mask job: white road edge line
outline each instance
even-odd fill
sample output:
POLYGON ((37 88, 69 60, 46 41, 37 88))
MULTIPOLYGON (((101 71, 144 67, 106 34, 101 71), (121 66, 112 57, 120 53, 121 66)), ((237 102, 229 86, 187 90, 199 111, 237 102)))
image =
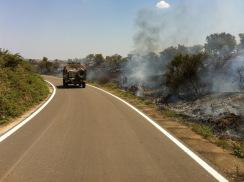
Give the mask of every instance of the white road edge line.
POLYGON ((23 126, 27 123, 32 119, 39 113, 48 105, 55 95, 56 93, 56 88, 53 84, 46 80, 45 81, 51 85, 53 89, 53 93, 52 94, 46 102, 34 112, 28 117, 12 128, 5 133, 1 136, 0 137, 0 143, 2 142, 14 133, 23 126))
POLYGON ((219 173, 213 168, 209 165, 197 155, 178 140, 167 131, 164 129, 158 124, 157 123, 142 112, 133 106, 129 103, 119 97, 114 95, 109 92, 97 87, 91 85, 87 85, 89 86, 99 90, 117 99, 125 104, 131 108, 143 117, 150 123, 173 142, 188 155, 202 167, 209 173, 217 180, 221 182, 228 182, 228 180, 219 173))

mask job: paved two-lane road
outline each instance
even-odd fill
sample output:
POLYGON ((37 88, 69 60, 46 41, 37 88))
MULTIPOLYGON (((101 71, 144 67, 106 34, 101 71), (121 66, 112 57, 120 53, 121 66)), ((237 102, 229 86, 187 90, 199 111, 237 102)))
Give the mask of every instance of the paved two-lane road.
MULTIPOLYGON (((194 181, 201 182, 214 181, 214 178, 153 126, 129 107, 109 95, 90 87, 83 89, 79 88, 65 89, 57 86, 57 93, 47 107, 33 119, 0 144, 0 181, 13 182, 43 181, 56 182, 78 182, 82 181, 87 182, 114 182, 121 181, 126 182, 167 181, 171 182, 178 181, 194 181)), ((56 86, 61 85, 61 79, 49 77, 46 78, 56 86)))

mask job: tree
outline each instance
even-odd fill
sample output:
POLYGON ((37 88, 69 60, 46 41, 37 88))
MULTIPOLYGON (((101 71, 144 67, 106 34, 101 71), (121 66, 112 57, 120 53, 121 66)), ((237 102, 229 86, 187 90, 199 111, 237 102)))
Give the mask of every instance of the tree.
POLYGON ((167 64, 174 59, 175 56, 181 54, 181 55, 192 54, 190 55, 194 54, 198 54, 203 52, 203 50, 204 46, 200 45, 196 45, 191 47, 187 47, 183 45, 179 45, 176 47, 171 47, 167 48, 161 52, 160 51, 160 55, 159 59, 164 65, 167 64))
POLYGON ((178 55, 168 64, 167 69, 165 76, 166 80, 166 85, 174 94, 181 95, 187 95, 185 96, 191 95, 195 98, 199 96, 201 94, 200 89, 200 84, 201 86, 200 80, 199 73, 203 68, 203 64, 204 56, 203 54, 191 55, 185 55, 179 54, 181 55, 178 55))
POLYGON ((225 59, 231 56, 236 47, 237 44, 234 36, 230 34, 224 33, 217 34, 216 32, 216 34, 212 34, 206 38, 207 43, 205 45, 205 50, 207 54, 214 57, 223 58, 225 59))
POLYGON ((205 52, 204 51, 204 46, 202 45, 195 45, 193 46, 188 48, 188 53, 193 54, 197 54, 205 52))
POLYGON ((163 61, 169 62, 176 56, 178 52, 177 48, 173 47, 170 47, 164 50, 165 51, 160 52, 160 60, 163 61))
POLYGON ((96 67, 97 66, 98 66, 104 63, 105 61, 105 60, 102 54, 95 54, 94 59, 96 67))
POLYGON ((84 63, 87 67, 92 68, 94 68, 98 66, 102 66, 100 65, 104 64, 105 60, 102 54, 97 54, 93 55, 95 54, 90 54, 84 59, 84 63))
POLYGON ((45 62, 49 61, 48 60, 48 58, 47 57, 43 57, 42 61, 45 62))
POLYGON ((109 70, 113 71, 111 72, 116 72, 119 68, 122 60, 122 56, 121 56, 117 54, 111 56, 107 56, 106 55, 105 62, 107 66, 108 68, 109 66, 109 70))
POLYGON ((243 49, 244 49, 244 33, 240 33, 242 34, 239 34, 240 40, 240 48, 243 49))
POLYGON ((237 73, 238 79, 239 87, 242 91, 244 88, 244 66, 242 66, 237 69, 237 73))
POLYGON ((55 59, 53 63, 53 68, 55 72, 59 72, 58 71, 60 67, 60 63, 59 60, 55 59))
POLYGON ((39 63, 40 72, 43 73, 51 73, 53 68, 53 63, 47 60, 49 59, 47 57, 43 57, 42 61, 39 63))

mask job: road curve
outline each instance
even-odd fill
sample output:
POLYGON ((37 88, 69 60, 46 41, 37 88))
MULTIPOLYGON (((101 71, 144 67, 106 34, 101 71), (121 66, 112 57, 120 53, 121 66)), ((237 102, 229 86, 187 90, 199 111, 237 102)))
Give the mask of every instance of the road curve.
POLYGON ((57 92, 54 98, 45 109, 29 122, 4 141, 0 143, 0 181, 9 182, 47 181, 70 182, 78 182, 82 181, 87 182, 107 182, 128 181, 135 182, 168 181, 172 182, 177 181, 196 181, 198 182, 215 181, 215 179, 193 160, 159 131, 138 114, 123 103, 108 95, 100 91, 90 87, 84 89, 78 88, 64 89, 60 87, 61 83, 61 79, 50 77, 45 77, 57 87, 57 92))

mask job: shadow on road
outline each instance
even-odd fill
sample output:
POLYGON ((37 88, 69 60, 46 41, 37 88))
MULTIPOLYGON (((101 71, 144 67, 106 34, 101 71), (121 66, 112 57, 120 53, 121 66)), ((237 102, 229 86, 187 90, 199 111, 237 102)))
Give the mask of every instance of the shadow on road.
POLYGON ((55 87, 58 89, 82 89, 82 87, 78 86, 74 86, 74 85, 66 87, 62 86, 64 85, 60 85, 55 87))

